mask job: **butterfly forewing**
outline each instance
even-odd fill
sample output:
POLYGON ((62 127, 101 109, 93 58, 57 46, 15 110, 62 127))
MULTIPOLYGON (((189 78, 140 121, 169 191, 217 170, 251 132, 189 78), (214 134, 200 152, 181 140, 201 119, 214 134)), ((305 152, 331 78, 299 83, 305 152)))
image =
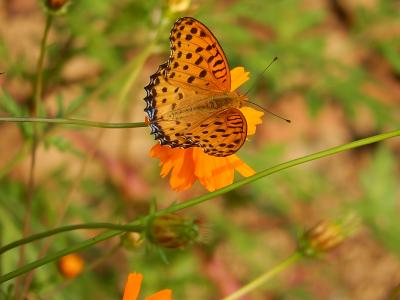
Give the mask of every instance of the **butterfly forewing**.
POLYGON ((168 69, 166 74, 169 80, 178 84, 189 86, 194 89, 202 90, 207 92, 212 91, 216 91, 225 92, 230 91, 231 87, 229 68, 228 62, 222 49, 217 40, 207 27, 195 19, 189 17, 185 17, 178 20, 175 24, 171 32, 170 40, 171 44, 171 55, 168 62, 168 69))

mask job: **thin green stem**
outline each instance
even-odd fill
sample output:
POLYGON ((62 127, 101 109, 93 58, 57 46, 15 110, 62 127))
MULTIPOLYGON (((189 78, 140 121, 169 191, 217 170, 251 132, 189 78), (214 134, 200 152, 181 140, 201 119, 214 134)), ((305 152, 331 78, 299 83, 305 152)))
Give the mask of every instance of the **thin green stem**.
MULTIPOLYGON (((29 235, 32 212, 32 204, 34 193, 35 180, 34 175, 35 175, 36 157, 38 138, 38 129, 35 123, 33 129, 33 135, 31 153, 31 159, 27 192, 25 209, 22 228, 23 237, 29 235)), ((33 98, 34 102, 33 113, 33 118, 38 115, 40 107, 40 102, 42 95, 43 73, 43 65, 46 52, 46 47, 48 35, 52 23, 53 17, 49 14, 46 19, 46 22, 40 48, 40 52, 37 64, 36 76, 33 89, 33 98)), ((15 293, 16 299, 20 299, 24 298, 24 289, 20 290, 19 278, 17 280, 15 293)), ((25 250, 23 245, 20 250, 18 265, 19 266, 23 265, 25 258, 25 250)))
MULTIPOLYGON (((377 135, 332 148, 309 155, 280 164, 264 170, 250 177, 241 180, 229 186, 203 196, 197 197, 182 203, 177 204, 157 212, 152 216, 159 216, 164 215, 182 210, 186 208, 194 206, 221 195, 227 192, 272 174, 309 161, 328 156, 345 151, 381 141, 398 136, 400 136, 400 130, 399 130, 377 135)), ((112 238, 124 232, 116 230, 101 233, 95 237, 76 245, 42 258, 38 260, 6 274, 0 278, 0 283, 7 281, 57 259, 70 253, 77 252, 92 246, 97 243, 112 238)), ((144 217, 129 223, 133 226, 140 225, 148 217, 144 217)))
POLYGON ((238 299, 242 296, 258 288, 265 283, 270 279, 298 261, 299 259, 303 257, 301 253, 297 252, 293 254, 273 268, 269 270, 241 288, 230 295, 221 300, 234 300, 238 299))
POLYGON ((42 96, 43 76, 43 64, 46 53, 46 45, 49 31, 52 23, 53 17, 52 15, 48 14, 47 16, 46 23, 41 44, 39 58, 37 64, 37 73, 34 88, 34 115, 37 115, 39 113, 40 105, 40 101, 42 96))
MULTIPOLYGON (((119 94, 117 98, 117 107, 119 107, 127 98, 128 93, 133 83, 136 79, 139 72, 146 60, 151 53, 154 46, 154 41, 152 41, 134 60, 133 58, 132 69, 119 94)), ((89 161, 93 158, 95 153, 94 149, 96 149, 104 133, 104 130, 100 130, 95 141, 93 146, 93 150, 88 153, 83 161, 80 169, 76 177, 74 182, 67 195, 63 202, 62 206, 58 213, 58 217, 59 215, 57 226, 60 224, 66 213, 73 194, 78 186, 84 173, 89 161)), ((44 256, 48 249, 51 243, 51 238, 45 244, 39 253, 39 259, 44 256)), ((28 290, 28 288, 32 280, 33 276, 33 272, 30 272, 26 278, 24 286, 24 290, 28 290)), ((112 109, 109 115, 109 120, 111 120, 116 110, 112 109)))
POLYGON ((13 242, 6 245, 0 248, 0 255, 14 248, 34 241, 65 232, 70 231, 81 229, 107 229, 120 230, 128 232, 139 232, 143 230, 143 226, 131 225, 125 225, 109 223, 85 223, 83 224, 68 225, 56 228, 36 234, 30 236, 13 242))
POLYGON ((148 127, 144 122, 136 122, 114 123, 100 122, 84 120, 79 119, 59 118, 43 118, 21 117, 0 117, 0 122, 20 122, 43 123, 50 123, 62 125, 72 125, 89 127, 106 128, 129 128, 148 127))
POLYGON ((15 270, 6 274, 0 278, 0 283, 7 281, 11 279, 29 272, 39 267, 56 260, 68 254, 81 251, 81 250, 85 249, 105 240, 109 239, 124 232, 122 231, 116 231, 108 231, 104 233, 98 235, 77 245, 73 246, 50 255, 44 257, 15 270))
POLYGON ((158 215, 163 215, 194 206, 221 195, 245 185, 277 172, 311 161, 356 148, 398 136, 400 136, 400 129, 386 133, 377 135, 362 139, 346 144, 318 152, 277 165, 258 172, 254 175, 243 179, 237 182, 213 192, 195 198, 170 207, 156 213, 158 215))
POLYGON ((52 287, 49 285, 44 288, 50 288, 50 290, 49 291, 45 291, 40 294, 44 294, 43 299, 56 299, 55 294, 61 290, 64 289, 71 284, 76 281, 82 276, 86 274, 88 274, 105 262, 109 261, 110 257, 116 253, 121 247, 121 243, 118 243, 118 244, 111 248, 110 250, 103 254, 84 268, 83 272, 74 277, 70 278, 64 278, 62 282, 57 286, 56 287, 52 287))

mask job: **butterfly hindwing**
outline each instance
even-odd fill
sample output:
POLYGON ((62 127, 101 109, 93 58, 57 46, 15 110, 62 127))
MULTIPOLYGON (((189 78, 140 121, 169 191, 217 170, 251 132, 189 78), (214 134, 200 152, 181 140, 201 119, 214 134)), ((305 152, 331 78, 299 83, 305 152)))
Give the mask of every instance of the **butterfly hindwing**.
POLYGON ((245 142, 247 135, 247 123, 243 114, 239 109, 233 108, 228 108, 228 109, 215 113, 194 128, 190 132, 186 132, 185 135, 192 143, 200 145, 203 148, 204 152, 210 155, 222 157, 231 155, 238 151, 245 142))

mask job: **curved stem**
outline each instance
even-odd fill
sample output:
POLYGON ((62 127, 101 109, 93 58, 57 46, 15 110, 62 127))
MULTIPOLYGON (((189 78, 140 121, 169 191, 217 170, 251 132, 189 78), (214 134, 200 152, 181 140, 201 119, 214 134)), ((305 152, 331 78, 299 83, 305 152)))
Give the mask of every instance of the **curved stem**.
POLYGON ((109 229, 120 230, 128 232, 139 232, 143 230, 143 226, 133 225, 125 225, 109 223, 87 223, 83 224, 68 225, 56 228, 36 234, 30 236, 13 242, 6 245, 0 248, 0 255, 16 247, 44 238, 57 234, 64 232, 76 230, 81 229, 109 229))
POLYGON ((29 263, 18 269, 13 271, 6 274, 0 278, 0 283, 7 281, 11 279, 29 272, 39 267, 56 260, 68 254, 80 251, 84 249, 94 245, 102 241, 107 240, 124 232, 122 231, 118 231, 112 230, 114 231, 108 231, 97 236, 87 240, 79 244, 46 256, 31 263, 29 263))
POLYGON ((238 299, 242 296, 256 289, 281 272, 296 262, 303 257, 301 253, 296 252, 290 256, 273 268, 269 270, 255 279, 249 283, 243 286, 238 290, 228 296, 223 298, 222 300, 234 300, 238 299))
POLYGON ((0 117, 0 122, 20 122, 43 123, 50 123, 64 125, 73 125, 90 127, 107 128, 129 128, 148 127, 144 122, 136 122, 114 123, 100 122, 84 120, 77 119, 63 118, 44 118, 22 117, 0 117))
POLYGON ((243 179, 237 182, 213 192, 195 198, 170 207, 156 213, 156 215, 162 215, 180 210, 197 205, 211 199, 250 183, 277 172, 314 160, 356 148, 398 136, 400 136, 400 130, 396 130, 394 131, 377 135, 362 139, 346 144, 318 152, 280 164, 263 170, 249 177, 243 179))
MULTIPOLYGON (((164 209, 153 214, 153 216, 160 216, 179 211, 186 208, 194 206, 237 188, 272 174, 297 165, 320 158, 328 156, 348 150, 356 148, 398 136, 400 136, 400 130, 399 130, 377 135, 332 148, 309 155, 283 163, 261 171, 250 177, 241 180, 231 185, 213 192, 164 209)), ((0 278, 0 283, 4 282, 28 272, 34 269, 68 254, 82 250, 95 244, 121 234, 123 232, 114 230, 101 233, 95 237, 67 249, 62 250, 38 260, 6 274, 0 278)), ((148 217, 144 217, 130 223, 130 225, 135 226, 140 225, 148 217)))

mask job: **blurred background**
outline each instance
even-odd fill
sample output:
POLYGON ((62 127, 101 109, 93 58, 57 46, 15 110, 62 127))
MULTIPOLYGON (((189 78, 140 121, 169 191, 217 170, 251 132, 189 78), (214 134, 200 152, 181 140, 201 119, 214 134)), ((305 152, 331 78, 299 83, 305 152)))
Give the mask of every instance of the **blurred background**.
MULTIPOLYGON (((144 87, 160 64, 167 60, 169 53, 169 32, 177 17, 192 16, 206 24, 218 39, 232 67, 243 66, 251 73, 251 80, 244 85, 243 91, 254 85, 250 100, 293 121, 291 125, 266 114, 256 134, 238 153, 244 161, 258 171, 282 162, 365 137, 400 128, 400 2, 395 0, 296 0, 262 1, 258 0, 188 1, 83 0, 72 2, 65 14, 55 17, 49 34, 48 55, 45 62, 42 115, 70 117, 98 121, 144 121, 144 87), (131 77, 134 81, 126 101, 120 97, 124 84, 131 77), (280 58, 260 79, 254 80, 276 55, 280 58)), ((302 261, 244 299, 387 299, 400 283, 400 140, 396 138, 298 166, 260 180, 182 213, 201 220, 206 232, 202 242, 186 249, 164 250, 169 263, 164 262, 159 253, 144 244, 121 248, 119 238, 108 240, 80 253, 87 266, 96 262, 96 266, 66 284, 55 263, 36 270, 28 299, 120 299, 127 273, 137 271, 144 275, 143 296, 167 287, 173 289, 174 299, 219 299, 271 268, 292 253, 296 247, 296 237, 318 221, 340 217, 350 212, 361 217, 362 225, 359 232, 320 260, 302 261)), ((198 183, 188 191, 177 193, 170 189, 167 178, 160 178, 158 160, 149 157, 148 152, 155 142, 148 129, 107 129, 43 126, 44 134, 38 151, 31 231, 35 233, 51 228, 61 220, 62 225, 89 222, 125 223, 148 213, 151 199, 156 199, 159 209, 207 193, 198 183)), ((32 110, 32 86, 46 18, 43 6, 36 0, 2 0, 0 4, 0 72, 0 116, 27 116, 32 110)), ((0 123, 0 222, 3 245, 21 237, 30 160, 29 140, 32 135, 32 126, 0 123)), ((95 235, 99 231, 76 231, 55 237, 48 253, 63 249, 95 235)), ((19 251, 13 250, 1 256, 3 274, 15 270, 19 251)), ((33 261, 46 243, 41 241, 27 247, 27 261, 33 261)), ((4 291, 14 282, 9 281, 0 288, 4 291)))

